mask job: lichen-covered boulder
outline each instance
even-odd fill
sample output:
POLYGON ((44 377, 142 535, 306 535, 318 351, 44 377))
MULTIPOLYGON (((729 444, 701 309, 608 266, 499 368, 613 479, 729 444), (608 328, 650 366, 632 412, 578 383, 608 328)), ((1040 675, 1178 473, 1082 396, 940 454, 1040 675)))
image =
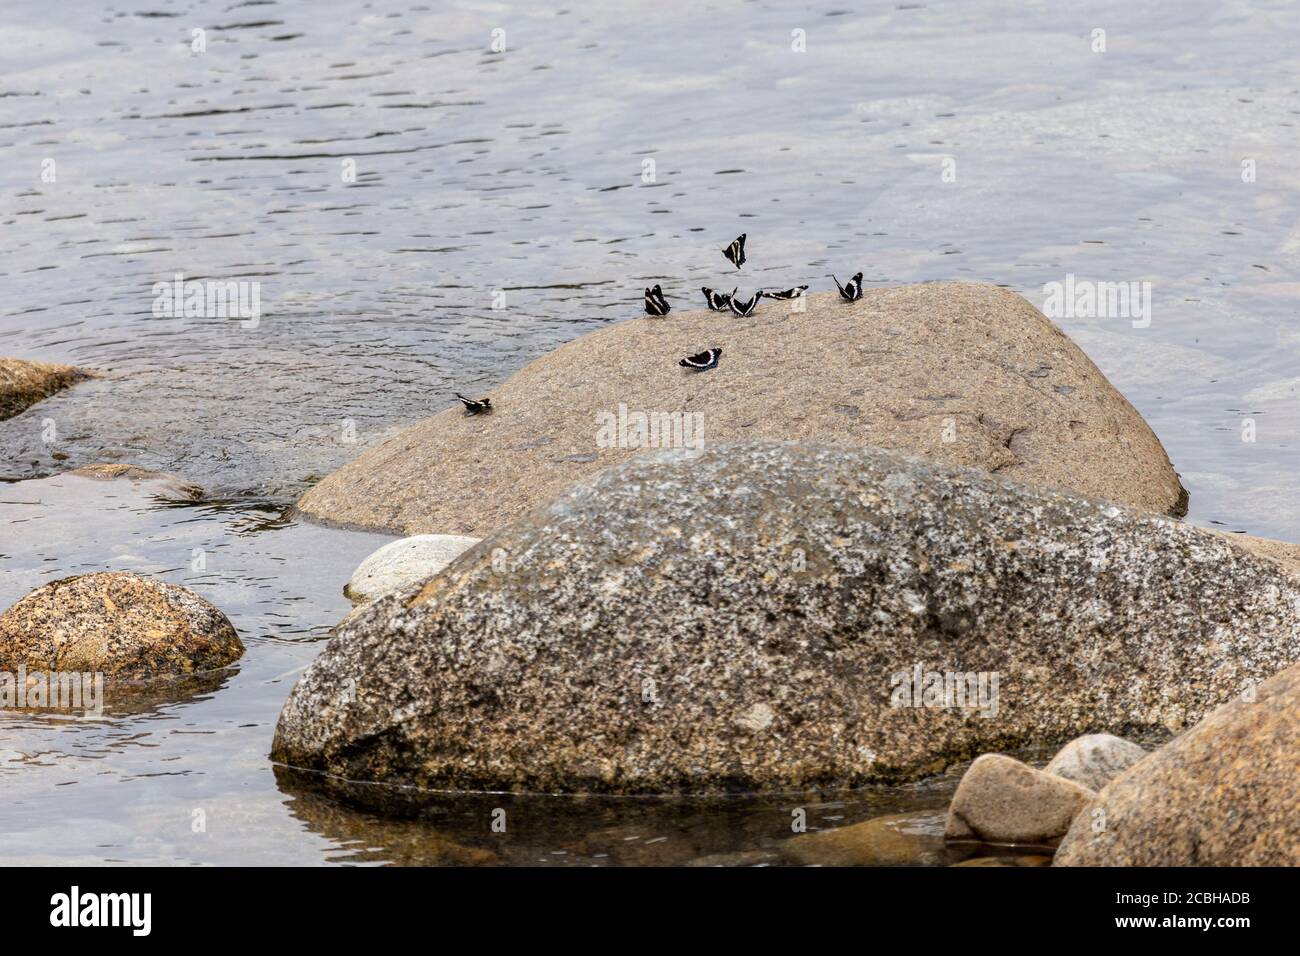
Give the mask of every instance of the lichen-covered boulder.
POLYGON ((0 615, 0 670, 16 671, 21 664, 27 671, 101 673, 109 680, 138 680, 199 673, 223 667, 240 658, 244 648, 232 625, 218 609, 188 589, 129 572, 102 572, 56 580, 36 589, 0 615))
POLYGON ((1157 750, 1109 783, 1071 827, 1053 862, 1057 865, 1140 866, 1300 866, 1300 667, 1293 666, 1214 711, 1193 728, 1157 750))
POLYGON ((1018 482, 1059 487, 1161 513, 1184 513, 1187 496, 1157 436, 1074 342, 1021 296, 998 286, 969 283, 927 283, 866 290, 860 302, 846 303, 834 292, 812 294, 794 304, 765 300, 750 319, 681 307, 663 318, 639 317, 588 333, 540 357, 490 391, 494 412, 468 417, 449 394, 448 409, 397 434, 320 481, 298 502, 303 513, 322 521, 401 534, 452 533, 482 537, 549 500, 577 481, 625 461, 642 449, 765 439, 892 448, 955 465, 981 468, 1018 482), (679 359, 712 347, 724 349, 719 366, 701 375, 679 367, 679 359))
POLYGON ((369 604, 340 628, 294 688, 280 716, 272 753, 283 763, 352 778, 452 789, 639 792, 787 789, 917 777, 979 754, 1026 742, 1062 741, 1089 730, 1181 727, 1300 655, 1300 593, 1280 567, 1194 526, 1057 491, 1032 488, 875 449, 761 442, 646 455, 583 483, 472 548, 435 578, 369 604))

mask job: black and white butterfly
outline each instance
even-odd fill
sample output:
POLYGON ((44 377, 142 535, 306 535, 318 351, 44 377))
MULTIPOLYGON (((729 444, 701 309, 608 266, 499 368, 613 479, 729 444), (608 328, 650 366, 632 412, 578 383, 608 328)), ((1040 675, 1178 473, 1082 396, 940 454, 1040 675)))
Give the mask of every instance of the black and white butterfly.
POLYGON ((659 285, 645 289, 645 310, 647 314, 654 316, 662 316, 668 314, 671 309, 659 285))
POLYGON ((721 353, 721 348, 711 348, 707 350, 680 360, 679 365, 686 368, 698 371, 702 371, 715 368, 718 364, 721 353))
POLYGON ((776 292, 761 292, 760 294, 768 298, 783 300, 790 300, 801 297, 809 287, 808 285, 801 285, 796 287, 782 291, 776 292))
POLYGON ((491 402, 490 398, 485 397, 479 400, 474 400, 466 398, 458 393, 454 393, 456 398, 464 404, 466 415, 474 415, 489 412, 492 410, 491 402))
POLYGON ((863 273, 859 272, 852 277, 846 284, 840 284, 837 278, 832 275, 841 296, 848 301, 855 301, 861 298, 863 293, 862 283, 863 277, 863 273))
POLYGON ((728 310, 730 302, 737 290, 735 288, 731 294, 717 292, 707 287, 702 287, 702 291, 706 299, 707 306, 712 311, 724 311, 728 310))
POLYGON ((721 251, 725 258, 738 268, 740 268, 746 260, 745 251, 746 234, 742 234, 725 248, 721 251))
POLYGON ((735 299, 734 295, 730 298, 728 303, 731 310, 736 316, 747 317, 752 315, 763 294, 761 290, 756 292, 749 300, 739 302, 735 299))

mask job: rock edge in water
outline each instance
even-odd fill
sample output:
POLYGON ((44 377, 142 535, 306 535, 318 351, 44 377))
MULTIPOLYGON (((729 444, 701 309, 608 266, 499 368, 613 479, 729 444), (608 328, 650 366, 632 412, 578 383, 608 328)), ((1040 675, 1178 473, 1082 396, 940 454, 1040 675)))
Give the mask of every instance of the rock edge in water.
POLYGON ((13 417, 32 405, 62 389, 92 377, 92 373, 71 366, 9 357, 0 357, 0 421, 13 417))

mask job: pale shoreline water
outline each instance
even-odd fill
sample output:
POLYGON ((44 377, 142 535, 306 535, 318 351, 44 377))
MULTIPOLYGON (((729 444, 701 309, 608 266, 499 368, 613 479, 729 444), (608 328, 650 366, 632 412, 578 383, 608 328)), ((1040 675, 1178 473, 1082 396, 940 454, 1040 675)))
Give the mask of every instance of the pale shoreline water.
MULTIPOLYGON (((447 406, 451 390, 485 391, 533 357, 587 330, 637 313, 641 285, 657 281, 680 302, 723 277, 715 248, 742 230, 750 233, 749 284, 832 286, 826 272, 864 270, 869 285, 947 278, 1004 283, 1043 306, 1045 284, 1079 278, 1153 282, 1153 321, 1066 318, 1059 323, 1153 426, 1191 493, 1191 522, 1300 541, 1293 487, 1297 381, 1293 365, 1300 181, 1289 158, 1298 115, 1293 85, 1259 79, 1293 73, 1296 9, 1275 2, 1234 17, 1215 4, 1094 4, 1073 14, 986 3, 876 8, 870 15, 791 14, 746 3, 721 16, 687 9, 545 15, 522 8, 490 18, 468 6, 437 13, 384 4, 270 5, 274 27, 246 27, 176 3, 176 17, 109 16, 87 2, 59 8, 18 0, 0 43, 4 61, 0 215, 0 354, 86 365, 107 372, 0 424, 0 478, 30 478, 110 459, 161 469, 206 486, 213 500, 176 508, 139 500, 114 482, 64 501, 47 494, 38 533, 25 483, 0 485, 0 607, 53 577, 109 568, 140 569, 192 587, 230 614, 250 650, 218 693, 92 726, 5 715, 0 774, 13 799, 0 821, 5 862, 371 862, 419 858, 420 828, 298 817, 265 758, 278 705, 322 638, 350 607, 340 591, 356 563, 389 538, 316 528, 281 516, 301 489, 398 428, 447 406), (256 330, 222 319, 155 319, 150 287, 176 274, 260 280, 264 317, 256 330), (624 23, 634 16, 656 24, 653 58, 624 23), (192 20, 212 27, 204 60, 186 46, 192 20), (486 52, 497 19, 509 24, 507 53, 486 52), (1109 51, 1092 54, 1086 37, 1098 23, 1109 29, 1109 51), (60 424, 59 460, 39 434, 47 417, 60 424), (189 812, 208 807, 209 832, 192 833, 189 812), (339 162, 356 157, 359 181, 342 185, 339 162), (808 53, 789 51, 790 29, 807 30, 808 53), (956 157, 957 182, 942 183, 940 162, 956 157), (58 160, 57 182, 40 182, 44 158, 58 160), (1257 182, 1241 182, 1242 159, 1257 160, 1257 182), (191 571, 192 548, 207 548, 207 570, 191 571), (1257 421, 1258 441, 1242 443, 1243 418, 1257 421), (643 159, 656 159, 656 182, 642 182, 643 159)), ((864 794, 860 805, 826 808, 825 823, 943 804, 954 780, 940 778, 916 789, 864 794)))

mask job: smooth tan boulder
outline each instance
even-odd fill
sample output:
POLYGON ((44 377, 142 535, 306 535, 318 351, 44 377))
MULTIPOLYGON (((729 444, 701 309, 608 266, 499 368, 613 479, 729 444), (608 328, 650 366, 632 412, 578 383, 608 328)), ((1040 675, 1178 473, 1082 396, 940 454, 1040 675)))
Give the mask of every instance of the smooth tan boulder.
POLYGON ((21 664, 27 671, 100 672, 108 679, 135 680, 192 674, 224 667, 241 657, 244 649, 231 623, 216 607, 185 588, 129 572, 102 572, 56 580, 36 589, 0 615, 0 671, 16 671, 21 664))
MULTIPOLYGON (((452 533, 482 537, 584 478, 638 453, 635 413, 697 415, 705 444, 760 438, 898 449, 945 463, 979 468, 1021 483, 1049 485, 1176 516, 1185 510, 1186 495, 1160 443, 1143 419, 1070 339, 1021 296, 993 285, 932 283, 868 290, 858 303, 844 303, 835 292, 809 295, 806 313, 792 313, 790 303, 764 299, 753 318, 684 309, 663 318, 642 317, 583 335, 534 361, 490 392, 494 412, 470 417, 448 395, 449 409, 410 427, 324 479, 300 499, 301 511, 318 520, 403 534, 452 533), (718 368, 698 373, 679 367, 678 360, 712 346, 724 349, 718 368)), ((677 444, 690 444, 683 425, 677 444)))
POLYGON ((9 357, 0 357, 0 421, 18 414, 35 403, 64 388, 90 377, 89 373, 71 366, 9 357))
POLYGON ((1056 855, 1054 865, 1144 866, 1300 866, 1300 666, 1294 664, 1241 698, 1220 706, 1196 726, 1145 758, 1106 786, 1073 824, 1056 855))
POLYGON ((999 754, 987 754, 974 761, 961 780, 952 800, 945 827, 947 840, 1004 844, 1051 845, 1065 834, 1077 815, 1094 795, 1093 791, 1070 780, 1035 769, 1015 759, 999 754))

